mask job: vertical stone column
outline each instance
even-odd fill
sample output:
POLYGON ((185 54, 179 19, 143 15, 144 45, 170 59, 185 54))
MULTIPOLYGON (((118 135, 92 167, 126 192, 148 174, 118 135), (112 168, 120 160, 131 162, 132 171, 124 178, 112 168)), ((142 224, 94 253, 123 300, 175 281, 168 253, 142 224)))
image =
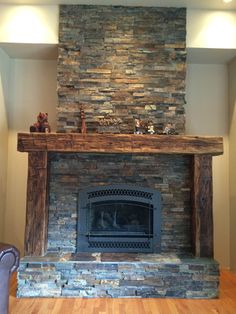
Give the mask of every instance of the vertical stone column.
POLYGON ((192 220, 193 242, 193 250, 196 257, 206 257, 213 258, 213 223, 212 200, 212 156, 208 155, 193 155, 193 190, 192 197, 193 203, 192 220))
POLYGON ((46 250, 47 238, 48 210, 48 198, 47 194, 48 176, 47 172, 48 164, 48 152, 29 152, 28 161, 28 177, 27 194, 26 217, 25 240, 25 256, 39 256, 44 255, 46 250))

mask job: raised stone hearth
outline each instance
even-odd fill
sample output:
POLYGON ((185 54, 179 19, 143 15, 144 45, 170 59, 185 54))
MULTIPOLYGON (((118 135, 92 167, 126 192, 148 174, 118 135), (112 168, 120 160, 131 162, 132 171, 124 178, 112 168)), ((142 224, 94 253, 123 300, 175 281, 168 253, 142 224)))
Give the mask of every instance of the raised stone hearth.
POLYGON ((92 298, 96 297, 117 298, 161 298, 165 297, 174 298, 214 298, 218 296, 218 281, 219 275, 218 264, 210 259, 183 258, 179 257, 174 254, 167 254, 109 253, 94 253, 92 254, 80 253, 79 254, 55 255, 49 254, 41 258, 27 257, 21 260, 18 278, 19 289, 18 290, 18 297, 81 297, 92 298))
POLYGON ((25 257, 21 261, 18 277, 19 278, 18 295, 22 297, 61 297, 65 296, 90 297, 165 297, 210 298, 218 296, 218 265, 213 258, 212 178, 212 156, 222 154, 223 150, 222 138, 216 137, 138 135, 60 134, 19 133, 18 138, 18 151, 29 153, 29 165, 27 199, 27 210, 25 240, 25 257), (77 247, 77 216, 78 192, 86 187, 111 185, 120 183, 142 186, 159 191, 161 196, 161 234, 160 239, 161 249, 160 254, 140 253, 103 253, 99 252, 89 253, 79 253, 77 247))

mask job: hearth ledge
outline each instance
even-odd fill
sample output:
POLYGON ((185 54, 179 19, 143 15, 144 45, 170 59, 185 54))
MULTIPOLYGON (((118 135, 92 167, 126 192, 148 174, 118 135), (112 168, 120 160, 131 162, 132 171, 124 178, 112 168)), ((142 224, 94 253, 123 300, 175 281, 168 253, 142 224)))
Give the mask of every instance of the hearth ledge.
POLYGON ((18 276, 18 284, 17 295, 19 298, 40 297, 54 297, 105 298, 161 298, 165 297, 172 298, 178 298, 209 299, 218 297, 219 275, 219 266, 217 262, 212 259, 202 258, 179 257, 174 255, 144 254, 126 254, 122 256, 112 254, 112 258, 103 253, 99 255, 101 258, 98 262, 92 254, 86 256, 82 254, 75 259, 70 257, 55 256, 40 258, 26 257, 21 260, 18 276))

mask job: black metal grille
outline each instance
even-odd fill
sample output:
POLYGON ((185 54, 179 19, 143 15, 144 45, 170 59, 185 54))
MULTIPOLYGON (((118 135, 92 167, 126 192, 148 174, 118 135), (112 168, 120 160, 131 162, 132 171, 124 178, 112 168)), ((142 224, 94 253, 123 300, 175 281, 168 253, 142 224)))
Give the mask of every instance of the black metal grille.
POLYGON ((103 248, 110 249, 108 248, 116 249, 114 248, 121 249, 150 249, 151 247, 151 246, 150 242, 127 242, 117 242, 101 241, 103 242, 97 241, 89 241, 89 247, 92 248, 103 248))
POLYGON ((91 192, 88 193, 88 199, 104 197, 109 196, 123 196, 123 197, 127 196, 137 198, 142 198, 150 200, 152 200, 153 193, 142 191, 134 189, 123 189, 125 188, 120 189, 114 188, 110 188, 112 189, 106 189, 98 190, 91 192))

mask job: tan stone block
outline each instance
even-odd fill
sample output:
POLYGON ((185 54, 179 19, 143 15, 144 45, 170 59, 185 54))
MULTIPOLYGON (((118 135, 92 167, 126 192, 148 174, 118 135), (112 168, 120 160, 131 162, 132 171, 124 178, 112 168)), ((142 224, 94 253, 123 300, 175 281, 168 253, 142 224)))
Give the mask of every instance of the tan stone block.
POLYGON ((87 69, 86 72, 88 73, 92 73, 105 74, 109 74, 113 72, 109 69, 94 68, 92 69, 87 69))

